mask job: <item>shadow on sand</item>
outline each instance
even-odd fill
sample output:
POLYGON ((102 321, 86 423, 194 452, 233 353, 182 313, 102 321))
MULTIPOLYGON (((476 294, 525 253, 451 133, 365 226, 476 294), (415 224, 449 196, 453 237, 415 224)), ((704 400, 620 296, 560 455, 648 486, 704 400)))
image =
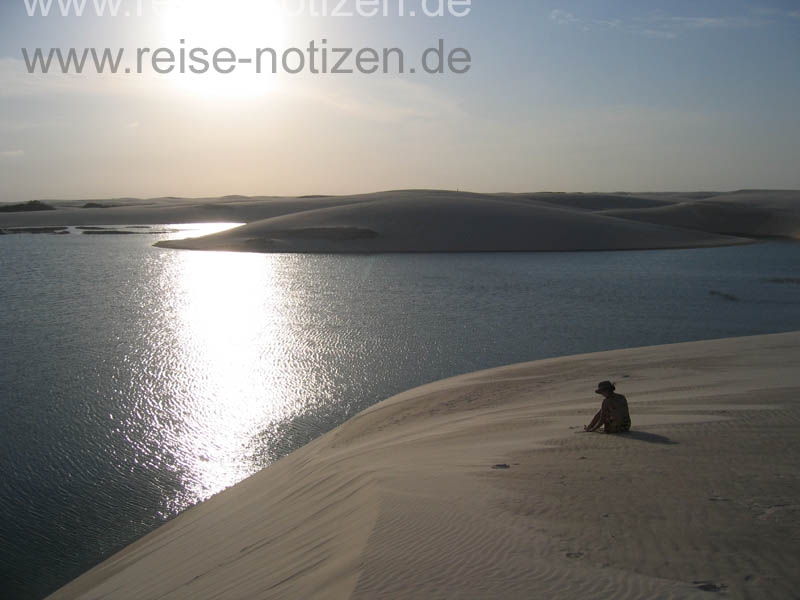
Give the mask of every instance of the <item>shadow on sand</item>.
POLYGON ((668 445, 674 445, 678 443, 667 437, 660 435, 643 431, 632 430, 625 433, 616 434, 622 437, 650 443, 668 445))

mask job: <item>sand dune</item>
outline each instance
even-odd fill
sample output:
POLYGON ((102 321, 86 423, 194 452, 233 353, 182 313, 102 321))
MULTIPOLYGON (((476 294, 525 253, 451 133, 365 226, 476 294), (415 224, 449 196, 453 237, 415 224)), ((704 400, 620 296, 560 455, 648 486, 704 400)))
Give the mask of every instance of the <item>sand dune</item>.
POLYGON ((266 252, 459 252, 600 250, 689 247, 719 245, 744 242, 737 239, 710 234, 630 221, 579 210, 556 207, 521 198, 449 193, 390 193, 371 200, 291 214, 255 222, 239 228, 193 240, 160 242, 159 247, 266 252))
POLYGON ((604 214, 620 218, 664 225, 675 227, 736 236, 800 238, 800 217, 784 211, 736 203, 720 203, 708 201, 685 202, 647 209, 613 210, 604 211, 604 214))
POLYGON ((56 210, 0 213, 0 229, 16 227, 77 226, 211 222, 245 223, 245 227, 207 237, 158 244, 170 248, 267 252, 440 252, 605 250, 695 247, 744 243, 750 238, 777 237, 800 239, 800 192, 765 191, 666 193, 563 194, 559 193, 512 194, 483 194, 434 190, 401 190, 347 196, 253 197, 126 199, 91 201, 46 201, 56 210))
POLYGON ((248 222, 286 214, 319 208, 325 206, 336 206, 357 200, 336 198, 251 198, 229 197, 225 198, 193 199, 163 198, 148 200, 107 200, 92 202, 103 207, 83 208, 85 202, 66 202, 48 201, 57 210, 37 212, 0 214, 0 227, 15 227, 57 225, 79 226, 84 225, 164 224, 219 222, 248 222))
POLYGON ((800 239, 800 191, 786 191, 742 190, 737 192, 723 193, 679 194, 655 194, 643 195, 644 199, 658 200, 668 202, 662 206, 646 207, 610 208, 602 213, 615 217, 729 235, 752 237, 780 237, 800 239))
POLYGON ((52 598, 173 599, 248 598, 327 599, 436 598, 707 598, 709 592, 723 591, 736 598, 791 598, 800 590, 800 477, 800 441, 795 428, 800 419, 800 332, 618 351, 539 361, 462 376, 411 390, 375 406, 246 481, 193 508, 54 594, 52 598), (611 377, 631 402, 633 432, 618 436, 582 433, 581 427, 597 407, 596 381, 611 377))
POLYGON ((703 201, 707 200, 719 202, 732 202, 772 208, 793 210, 793 207, 800 208, 796 206, 800 197, 800 190, 750 189, 720 192, 716 191, 670 192, 620 192, 616 194, 639 198, 674 203, 690 201, 703 201))
POLYGON ((628 194, 575 194, 553 193, 535 193, 537 194, 526 195, 529 199, 538 203, 545 203, 563 208, 568 208, 595 211, 618 209, 638 209, 669 205, 674 201, 654 198, 643 198, 628 194))

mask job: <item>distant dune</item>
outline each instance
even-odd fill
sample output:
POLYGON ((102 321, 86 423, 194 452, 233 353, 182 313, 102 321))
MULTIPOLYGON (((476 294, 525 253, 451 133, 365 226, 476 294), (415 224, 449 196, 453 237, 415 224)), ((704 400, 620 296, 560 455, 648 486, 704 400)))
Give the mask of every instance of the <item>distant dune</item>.
POLYGON ((710 234, 630 221, 580 210, 570 210, 524 199, 440 192, 404 192, 390 194, 367 201, 301 212, 262 220, 225 232, 193 240, 160 242, 161 247, 266 252, 476 252, 499 251, 505 252, 630 249, 635 248, 668 248, 736 243, 740 240, 710 234))
POLYGON ((777 237, 800 238, 800 192, 737 192, 730 194, 722 194, 699 201, 680 200, 652 208, 632 208, 621 210, 605 210, 604 214, 621 218, 728 235, 752 237, 777 237))
POLYGON ((474 252, 606 250, 702 247, 746 243, 758 238, 777 237, 800 239, 800 192, 747 190, 732 192, 574 194, 568 193, 492 194, 429 190, 401 190, 349 196, 261 197, 228 196, 220 198, 107 199, 92 202, 47 200, 53 211, 0 213, 0 228, 81 225, 165 224, 203 222, 246 223, 241 227, 201 238, 158 242, 164 248, 261 252, 374 253, 381 252, 474 252))
POLYGON ((35 200, 18 204, 6 204, 0 205, 0 212, 7 213, 28 212, 56 210, 53 207, 42 202, 35 200))
POLYGON ((569 208, 593 211, 598 211, 616 209, 645 209, 673 204, 671 201, 638 197, 624 194, 568 194, 538 193, 527 196, 530 200, 563 208, 569 208))

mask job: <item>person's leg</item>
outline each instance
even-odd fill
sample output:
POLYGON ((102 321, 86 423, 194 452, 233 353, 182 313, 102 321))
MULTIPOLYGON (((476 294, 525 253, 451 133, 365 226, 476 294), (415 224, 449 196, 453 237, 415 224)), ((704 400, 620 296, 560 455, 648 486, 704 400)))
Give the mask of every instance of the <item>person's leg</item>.
POLYGON ((608 434, 617 433, 619 430, 619 424, 612 422, 614 421, 608 420, 604 425, 604 432, 608 434))

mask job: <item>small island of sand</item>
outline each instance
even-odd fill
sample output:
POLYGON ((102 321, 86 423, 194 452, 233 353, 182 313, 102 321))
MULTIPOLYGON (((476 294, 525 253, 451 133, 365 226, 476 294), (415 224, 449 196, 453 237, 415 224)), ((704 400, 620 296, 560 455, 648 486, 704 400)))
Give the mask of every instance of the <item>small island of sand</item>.
POLYGON ((545 360, 461 376, 411 390, 377 405, 254 476, 186 512, 50 596, 53 600, 98 598, 397 599, 502 599, 707 598, 710 591, 738 598, 792 598, 798 593, 800 549, 800 439, 795 428, 800 418, 800 334, 793 333, 632 349, 545 360), (599 405, 593 388, 600 379, 612 379, 629 400, 634 426, 629 434, 583 433, 582 428, 599 405))
POLYGON ((482 194, 425 190, 407 190, 358 196, 330 197, 310 203, 305 199, 282 201, 284 213, 252 221, 244 226, 201 238, 158 242, 158 246, 169 248, 263 252, 361 253, 402 252, 514 252, 648 249, 699 247, 747 243, 758 237, 800 237, 800 194, 773 192, 687 196, 660 194, 482 194))

